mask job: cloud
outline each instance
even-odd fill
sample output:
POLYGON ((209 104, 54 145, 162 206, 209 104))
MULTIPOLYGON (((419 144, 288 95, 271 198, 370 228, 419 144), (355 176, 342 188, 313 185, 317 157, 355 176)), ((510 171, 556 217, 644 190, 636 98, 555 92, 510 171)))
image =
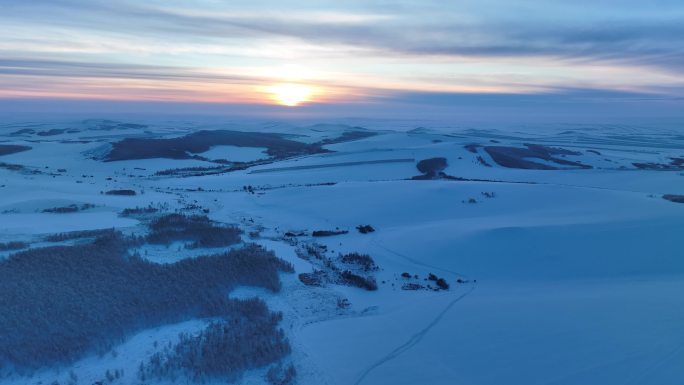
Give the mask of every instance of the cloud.
POLYGON ((675 90, 669 89, 651 93, 623 91, 618 91, 607 89, 550 87, 542 92, 514 93, 473 93, 451 92, 387 92, 375 96, 376 101, 411 104, 423 104, 437 106, 504 106, 513 107, 517 106, 568 105, 605 103, 654 102, 660 101, 664 102, 681 101, 679 97, 670 94, 677 91, 681 96, 683 90, 675 90))
POLYGON ((650 3, 627 0, 590 1, 472 0, 449 2, 438 0, 397 0, 374 2, 352 0, 341 3, 330 0, 281 2, 262 0, 221 2, 196 0, 191 6, 182 1, 29 0, 0 0, 0 22, 5 28, 0 50, 0 84, 10 85, 19 94, 29 88, 37 93, 41 85, 58 84, 63 90, 72 87, 96 88, 98 81, 127 80, 146 81, 163 88, 165 97, 177 83, 178 94, 193 95, 202 92, 200 87, 183 88, 179 83, 252 86, 278 80, 252 69, 276 67, 289 61, 340 76, 317 80, 322 86, 342 88, 377 102, 425 102, 442 105, 491 98, 491 94, 420 93, 420 89, 484 88, 519 91, 510 95, 510 100, 525 101, 530 90, 548 96, 577 101, 579 88, 599 102, 626 95, 606 95, 608 91, 636 89, 654 91, 640 96, 681 96, 684 85, 684 5, 678 0, 657 0, 657 9, 650 3), (351 81, 376 78, 377 82, 351 81), (91 79, 90 84, 72 79, 91 79))
MULTIPOLYGON (((210 39, 254 39, 291 38, 314 44, 356 46, 396 55, 419 56, 449 56, 471 58, 488 58, 543 57, 569 61, 622 62, 630 64, 654 66, 676 71, 684 69, 684 24, 676 12, 669 17, 667 7, 684 12, 684 6, 671 1, 660 1, 664 8, 660 17, 641 16, 622 12, 617 4, 586 20, 580 16, 567 20, 553 13, 555 1, 540 7, 536 16, 504 14, 508 8, 504 1, 494 1, 492 7, 502 7, 501 13, 494 13, 470 6, 461 11, 457 7, 444 5, 442 11, 428 0, 425 7, 418 2, 398 2, 404 7, 395 13, 372 13, 365 9, 329 10, 294 6, 292 10, 275 1, 259 8, 233 7, 218 10, 198 7, 191 9, 166 4, 67 0, 39 1, 18 3, 8 11, 42 22, 125 33, 188 39, 200 37, 210 39), (427 14, 411 11, 428 9, 427 14)), ((638 2, 627 1, 623 6, 638 9, 648 7, 638 2)))
POLYGON ((262 82, 263 79, 247 76, 232 75, 210 74, 183 67, 176 67, 134 64, 112 63, 80 62, 39 59, 20 59, 0 58, 0 75, 16 75, 40 77, 98 78, 129 79, 193 81, 227 82, 232 83, 253 84, 262 82))

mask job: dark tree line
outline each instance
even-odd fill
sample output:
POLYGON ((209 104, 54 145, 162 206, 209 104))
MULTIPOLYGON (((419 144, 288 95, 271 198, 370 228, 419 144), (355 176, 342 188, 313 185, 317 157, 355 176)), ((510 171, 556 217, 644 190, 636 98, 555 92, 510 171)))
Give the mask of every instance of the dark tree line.
POLYGON ((128 196, 133 196, 137 195, 136 191, 128 189, 120 189, 116 190, 110 190, 105 192, 104 194, 109 195, 128 196))
POLYGON ((81 205, 73 204, 67 206, 55 207, 49 208, 42 210, 42 212, 49 213, 72 213, 96 207, 92 204, 85 204, 81 205))
POLYGON ((32 147, 22 145, 4 144, 0 144, 0 156, 12 154, 25 151, 31 150, 32 147))
POLYGON ((114 228, 106 228, 108 229, 103 229, 85 230, 68 232, 51 234, 45 237, 45 240, 49 242, 61 242, 69 240, 87 238, 93 238, 107 236, 111 236, 115 235, 116 231, 114 228))
POLYGON ((159 209, 150 205, 151 206, 143 207, 128 208, 124 209, 121 213, 121 216, 127 217, 132 216, 146 214, 151 214, 155 213, 159 211, 159 209))
POLYGON ((369 291, 374 291, 378 289, 375 279, 371 276, 366 277, 361 275, 356 274, 348 270, 344 270, 340 275, 340 279, 341 283, 351 286, 362 288, 369 291))
POLYGON ((160 217, 154 220, 149 224, 150 232, 147 238, 148 242, 156 244, 170 244, 176 241, 193 241, 192 247, 218 247, 232 245, 240 242, 240 236, 241 232, 237 227, 220 225, 211 221, 205 216, 196 215, 188 216, 180 214, 169 214, 160 217))
POLYGON ((178 138, 126 138, 118 142, 112 143, 112 149, 103 160, 111 161, 157 158, 182 159, 192 159, 191 153, 197 154, 202 153, 217 145, 231 145, 241 147, 267 147, 266 153, 273 158, 283 158, 294 156, 329 152, 316 143, 310 144, 286 139, 282 134, 234 131, 226 130, 201 130, 178 138))
POLYGON ((18 250, 26 248, 29 246, 26 242, 16 241, 9 241, 11 242, 4 243, 0 243, 0 251, 5 251, 18 250))

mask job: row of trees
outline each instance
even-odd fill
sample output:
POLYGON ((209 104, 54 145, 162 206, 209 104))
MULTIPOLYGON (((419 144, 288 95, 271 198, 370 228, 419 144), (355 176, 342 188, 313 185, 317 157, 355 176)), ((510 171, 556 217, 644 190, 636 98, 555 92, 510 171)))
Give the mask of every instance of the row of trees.
POLYGON ((155 219, 149 224, 150 232, 147 237, 147 241, 155 244, 170 244, 176 241, 192 241, 192 247, 220 247, 235 244, 240 242, 241 229, 233 226, 225 226, 217 224, 211 221, 206 216, 175 214, 165 215, 155 219))

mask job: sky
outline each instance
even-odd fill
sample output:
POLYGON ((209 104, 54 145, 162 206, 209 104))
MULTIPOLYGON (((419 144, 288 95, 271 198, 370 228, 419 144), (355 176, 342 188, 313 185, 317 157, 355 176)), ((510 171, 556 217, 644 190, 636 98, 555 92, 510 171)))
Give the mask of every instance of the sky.
POLYGON ((530 117, 534 113, 569 116, 682 117, 684 93, 684 2, 680 0, 543 0, 417 0, 345 1, 203 0, 195 1, 161 0, 134 1, 118 0, 0 0, 0 111, 81 109, 166 111, 185 110, 263 113, 282 110, 333 115, 367 114, 377 116, 438 114, 485 115, 492 112, 530 117))

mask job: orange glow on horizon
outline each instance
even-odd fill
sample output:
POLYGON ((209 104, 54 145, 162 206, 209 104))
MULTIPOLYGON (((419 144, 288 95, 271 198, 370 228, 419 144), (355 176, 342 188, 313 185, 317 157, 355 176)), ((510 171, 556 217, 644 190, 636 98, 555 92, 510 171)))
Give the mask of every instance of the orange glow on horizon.
POLYGON ((311 101, 314 94, 314 90, 313 87, 301 84, 291 83, 283 83, 268 88, 268 92, 270 95, 270 99, 280 105, 291 107, 295 107, 300 105, 303 103, 311 101))

